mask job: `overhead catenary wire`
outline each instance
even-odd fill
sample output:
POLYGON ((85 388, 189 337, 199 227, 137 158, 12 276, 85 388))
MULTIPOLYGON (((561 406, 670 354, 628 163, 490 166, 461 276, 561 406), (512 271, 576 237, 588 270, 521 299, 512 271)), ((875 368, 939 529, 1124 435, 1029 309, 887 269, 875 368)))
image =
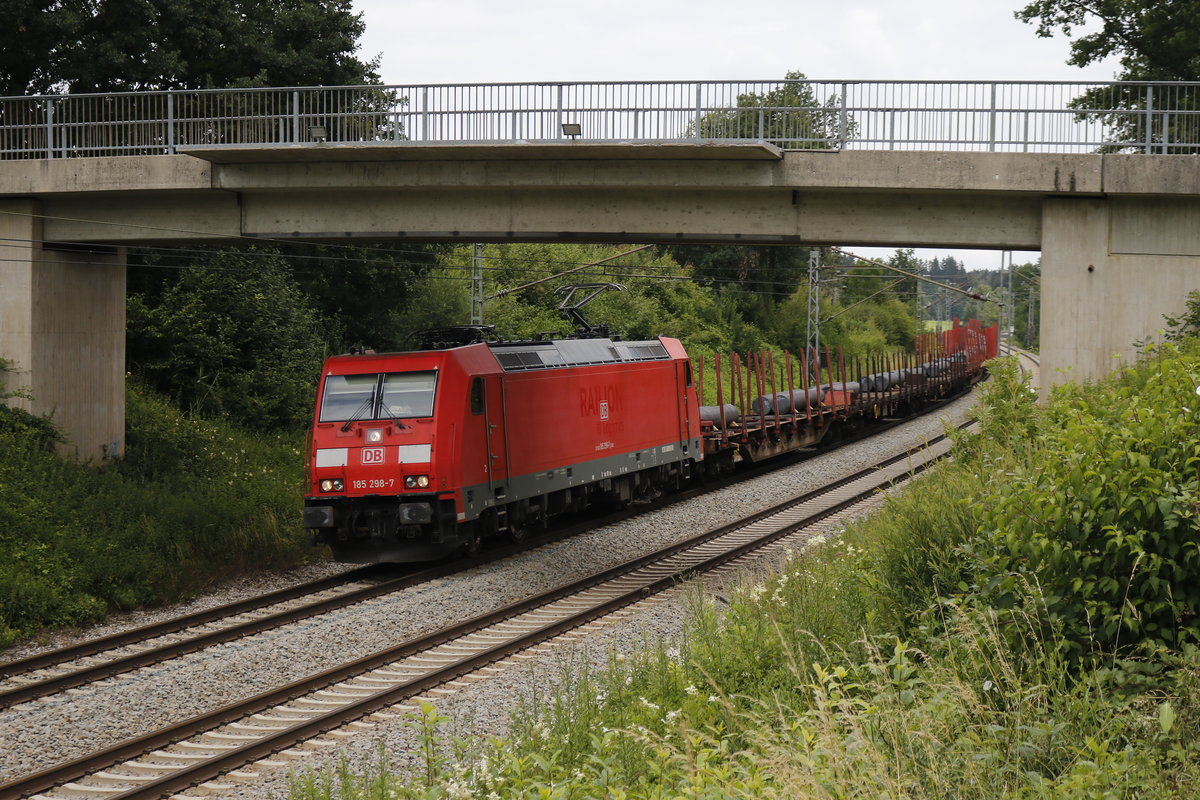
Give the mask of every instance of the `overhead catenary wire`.
POLYGON ((510 288, 484 297, 485 300, 498 298, 508 294, 528 288, 560 277, 579 272, 585 269, 609 262, 628 255, 648 249, 656 245, 645 245, 596 261, 553 275, 515 287, 510 288))
MULTIPOLYGON (((957 292, 979 301, 998 303, 1003 306, 999 301, 947 284, 936 281, 914 272, 910 272, 874 259, 864 258, 848 251, 835 247, 830 247, 831 252, 837 252, 868 264, 892 271, 917 280, 957 292)), ((858 265, 844 265, 852 268, 858 265)))

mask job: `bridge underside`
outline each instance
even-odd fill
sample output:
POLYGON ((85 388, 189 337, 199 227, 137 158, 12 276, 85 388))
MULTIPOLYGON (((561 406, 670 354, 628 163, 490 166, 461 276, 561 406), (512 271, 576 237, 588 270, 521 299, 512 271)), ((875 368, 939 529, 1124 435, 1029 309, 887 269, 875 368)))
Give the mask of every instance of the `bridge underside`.
POLYGON ((1111 356, 1134 357, 1133 342, 1153 337, 1165 314, 1181 312, 1187 292, 1200 286, 1200 159, 1180 156, 782 151, 763 144, 641 145, 564 143, 539 145, 454 146, 356 145, 195 150, 189 155, 0 163, 0 227, 11 251, 0 270, 0 354, 26 372, 18 378, 33 399, 18 401, 37 413, 53 412, 71 433, 81 458, 119 454, 124 436, 124 246, 135 243, 280 239, 332 240, 708 242, 968 247, 1043 251, 1043 375, 1047 383, 1100 377, 1115 366, 1111 356))

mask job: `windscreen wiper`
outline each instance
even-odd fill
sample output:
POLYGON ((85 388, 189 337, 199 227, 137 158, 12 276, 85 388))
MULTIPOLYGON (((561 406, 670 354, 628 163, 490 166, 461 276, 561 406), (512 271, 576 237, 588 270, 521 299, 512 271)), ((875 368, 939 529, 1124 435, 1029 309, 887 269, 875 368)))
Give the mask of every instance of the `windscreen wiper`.
POLYGON ((358 420, 361 416, 373 406, 374 397, 373 393, 366 398, 350 416, 341 427, 341 432, 348 432, 353 422, 358 420))
POLYGON ((386 400, 381 400, 380 417, 390 419, 397 428, 404 429, 408 427, 402 421, 401 415, 392 409, 386 400))

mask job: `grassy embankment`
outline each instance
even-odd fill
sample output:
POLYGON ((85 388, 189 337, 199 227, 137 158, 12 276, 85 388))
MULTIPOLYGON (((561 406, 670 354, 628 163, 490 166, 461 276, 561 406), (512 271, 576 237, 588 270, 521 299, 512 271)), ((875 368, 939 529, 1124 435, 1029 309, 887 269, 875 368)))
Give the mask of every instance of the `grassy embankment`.
POLYGON ((128 440, 124 459, 100 468, 58 458, 53 446, 58 433, 46 421, 0 406, 0 648, 43 630, 94 623, 110 612, 179 600, 239 571, 295 563, 307 555, 300 522, 303 434, 255 434, 187 415, 133 383, 127 392, 128 440))
POLYGON ((385 763, 295 778, 293 798, 546 797, 1082 798, 1193 797, 1200 794, 1200 654, 1195 647, 1200 615, 1200 347, 1194 344, 1151 358, 1102 385, 1063 389, 1046 409, 1037 408, 1010 360, 996 364, 977 434, 959 435, 956 461, 941 466, 886 503, 885 511, 796 557, 783 572, 739 591, 723 614, 700 598, 687 637, 677 651, 660 647, 559 685, 518 713, 510 739, 489 743, 445 742, 434 708, 411 722, 421 735, 423 770, 392 775, 385 763))

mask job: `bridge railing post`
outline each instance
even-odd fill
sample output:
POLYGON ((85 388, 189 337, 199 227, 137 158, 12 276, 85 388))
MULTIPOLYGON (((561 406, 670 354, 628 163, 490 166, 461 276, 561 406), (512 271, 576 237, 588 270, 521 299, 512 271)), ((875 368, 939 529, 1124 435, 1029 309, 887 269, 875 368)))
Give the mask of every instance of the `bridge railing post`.
POLYGON ((47 98, 46 111, 46 157, 50 159, 54 158, 54 115, 55 101, 51 98, 47 98))
POLYGON ((292 129, 291 135, 293 143, 299 143, 301 127, 300 118, 300 94, 298 90, 293 90, 292 95, 292 115, 291 113, 292 129))
POLYGON ((556 118, 554 138, 559 139, 563 138, 562 124, 564 119, 563 112, 563 85, 559 83, 556 87, 556 118))
POLYGON ((841 90, 840 104, 838 122, 838 149, 845 149, 847 144, 849 123, 848 114, 848 84, 843 82, 840 86, 841 90))
POLYGON ((175 154, 175 140, 174 97, 172 90, 168 89, 166 93, 167 127, 165 139, 166 149, 168 154, 175 154))
POLYGON ((1145 132, 1144 133, 1144 154, 1151 154, 1153 149, 1153 106, 1154 98, 1152 85, 1146 86, 1146 99, 1144 117, 1145 132))
POLYGON ((990 97, 988 147, 989 152, 995 152, 996 148, 997 128, 997 84, 993 81, 990 85, 990 97))
POLYGON ((420 138, 424 141, 430 140, 429 109, 429 87, 427 86, 422 89, 421 131, 420 138))

